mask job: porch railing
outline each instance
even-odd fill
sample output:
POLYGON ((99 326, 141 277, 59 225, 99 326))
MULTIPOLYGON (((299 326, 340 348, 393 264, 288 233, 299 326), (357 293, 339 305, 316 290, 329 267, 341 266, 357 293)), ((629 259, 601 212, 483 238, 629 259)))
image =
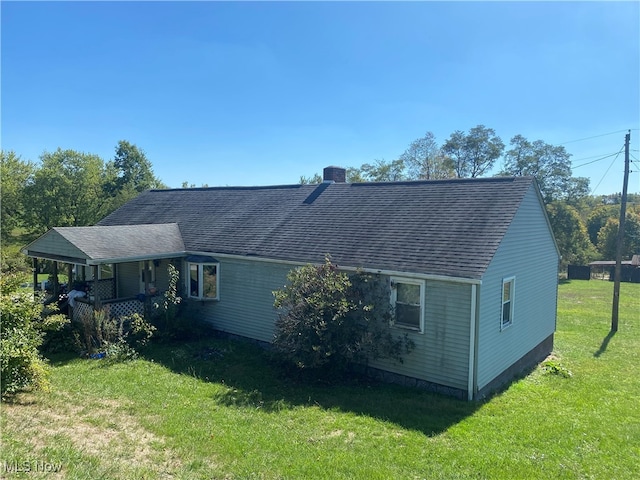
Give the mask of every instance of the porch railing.
MULTIPOLYGON (((135 313, 143 316, 145 312, 144 306, 144 302, 137 297, 114 299, 101 301, 100 305, 101 309, 105 310, 110 318, 119 318, 129 316, 135 313)), ((76 299, 72 317, 73 321, 80 321, 83 316, 88 315, 92 315, 94 310, 94 305, 90 301, 83 299, 76 299)))

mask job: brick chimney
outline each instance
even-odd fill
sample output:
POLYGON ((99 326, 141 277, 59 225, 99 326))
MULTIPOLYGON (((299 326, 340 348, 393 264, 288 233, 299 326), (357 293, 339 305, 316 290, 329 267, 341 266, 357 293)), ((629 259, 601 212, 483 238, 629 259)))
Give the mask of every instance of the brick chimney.
POLYGON ((346 169, 340 167, 334 166, 330 166, 323 169, 323 181, 326 182, 345 183, 346 181, 346 169))

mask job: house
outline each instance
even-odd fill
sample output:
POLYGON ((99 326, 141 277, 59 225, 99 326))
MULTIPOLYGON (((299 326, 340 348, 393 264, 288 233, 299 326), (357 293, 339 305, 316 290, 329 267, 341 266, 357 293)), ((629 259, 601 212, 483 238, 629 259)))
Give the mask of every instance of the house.
POLYGON ((401 364, 382 360, 371 363, 372 372, 381 378, 450 394, 467 399, 479 399, 547 356, 552 350, 556 323, 557 279, 559 255, 535 179, 526 176, 383 183, 345 183, 345 169, 326 167, 322 184, 314 185, 148 190, 91 227, 54 228, 24 248, 29 257, 65 262, 71 274, 80 272, 94 284, 91 301, 119 314, 139 310, 145 295, 167 289, 169 261, 179 268, 187 300, 199 306, 202 319, 220 331, 265 342, 272 341, 276 317, 272 292, 285 284, 287 272, 305 263, 322 263, 327 253, 343 271, 362 270, 382 275, 389 285, 389 300, 395 309, 410 306, 389 328, 409 335, 416 347, 401 364))

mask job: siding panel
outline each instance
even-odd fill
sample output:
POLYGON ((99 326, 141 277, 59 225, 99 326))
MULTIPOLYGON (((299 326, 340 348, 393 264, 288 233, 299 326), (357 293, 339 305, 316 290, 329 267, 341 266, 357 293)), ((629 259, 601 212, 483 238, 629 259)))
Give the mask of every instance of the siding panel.
POLYGON ((118 285, 118 291, 117 293, 118 297, 128 297, 137 295, 140 289, 139 284, 139 266, 138 262, 129 262, 127 263, 122 263, 117 265, 118 285))
MULTIPOLYGON (((440 281, 426 281, 425 330, 423 334, 409 332, 409 336, 415 344, 415 349, 408 355, 404 355, 404 363, 400 364, 389 360, 380 360, 371 362, 371 366, 396 373, 443 385, 467 390, 468 384, 469 348, 469 337, 471 306, 471 285, 440 281)), ((395 329, 400 335, 406 331, 401 329, 395 329)))
POLYGON ((477 379, 479 390, 555 331, 556 318, 558 257, 545 217, 544 212, 533 185, 523 200, 522 204, 486 272, 480 290, 477 379), (514 320, 512 325, 501 331, 500 326, 502 278, 515 276, 514 320))
POLYGON ((274 298, 271 291, 281 288, 286 282, 286 275, 292 267, 288 265, 262 262, 231 259, 223 259, 220 264, 220 301, 199 302, 202 306, 202 319, 218 330, 268 342, 272 342, 275 323, 277 316, 273 306, 274 298))

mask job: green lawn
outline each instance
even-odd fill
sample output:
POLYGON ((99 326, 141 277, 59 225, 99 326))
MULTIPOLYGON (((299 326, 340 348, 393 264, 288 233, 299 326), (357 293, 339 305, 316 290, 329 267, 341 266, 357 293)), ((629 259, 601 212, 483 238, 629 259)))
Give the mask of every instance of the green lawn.
POLYGON ((602 281, 573 281, 560 285, 555 355, 560 366, 573 373, 569 378, 548 373, 541 367, 484 403, 469 403, 406 388, 365 382, 358 385, 326 386, 299 385, 278 376, 260 349, 248 344, 212 339, 195 344, 154 347, 143 360, 111 366, 99 360, 54 359, 51 393, 20 394, 14 403, 2 405, 2 448, 0 454, 0 477, 21 478, 270 478, 385 479, 395 478, 616 479, 640 478, 640 285, 622 284, 619 332, 609 336, 612 283, 602 281), (31 467, 32 473, 6 474, 6 467, 31 467), (61 466, 59 473, 41 473, 61 466))

